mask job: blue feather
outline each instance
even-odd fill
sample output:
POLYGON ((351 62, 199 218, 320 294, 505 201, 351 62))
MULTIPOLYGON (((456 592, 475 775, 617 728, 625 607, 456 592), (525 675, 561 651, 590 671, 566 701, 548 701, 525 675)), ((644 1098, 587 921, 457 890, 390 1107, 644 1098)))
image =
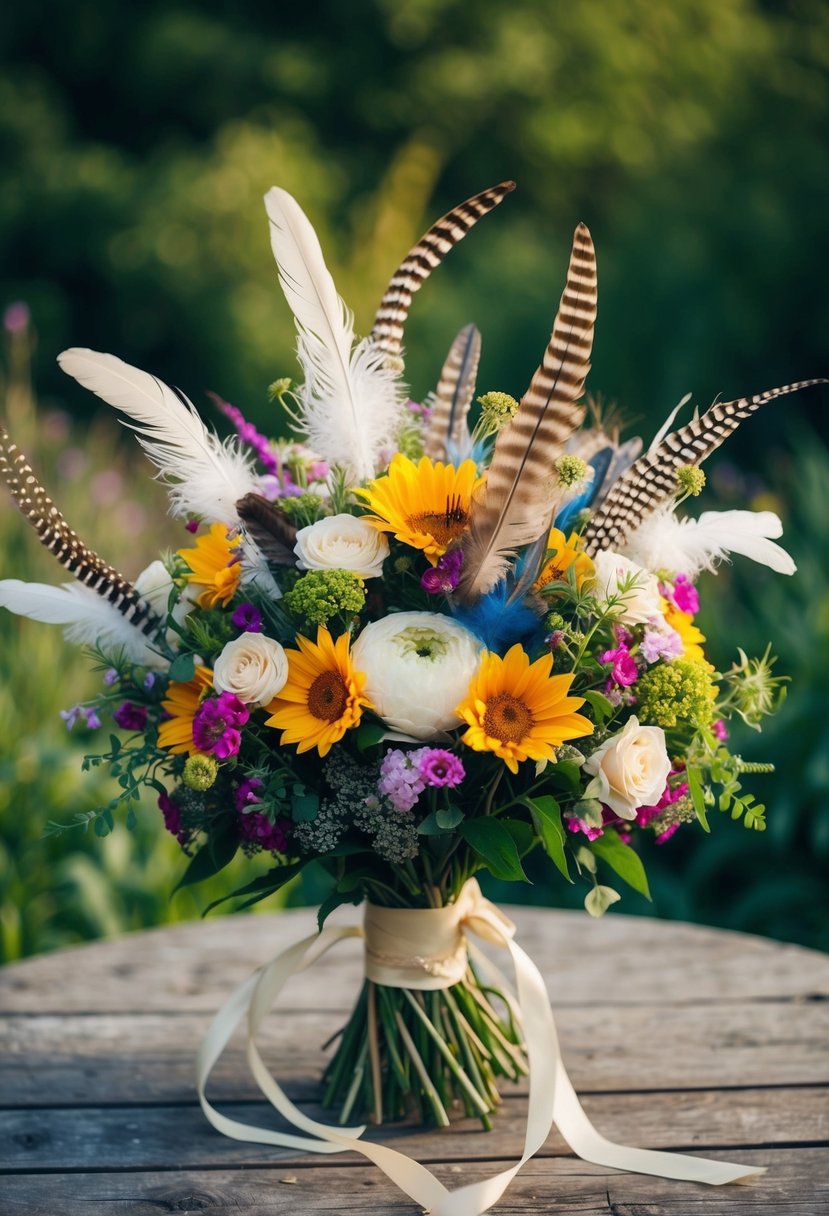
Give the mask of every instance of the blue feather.
POLYGON ((539 632, 539 615, 522 600, 510 602, 509 598, 511 587, 507 580, 502 580, 493 590, 482 596, 474 604, 455 607, 453 611, 454 618, 478 637, 489 650, 503 654, 515 643, 528 638, 530 634, 539 632))

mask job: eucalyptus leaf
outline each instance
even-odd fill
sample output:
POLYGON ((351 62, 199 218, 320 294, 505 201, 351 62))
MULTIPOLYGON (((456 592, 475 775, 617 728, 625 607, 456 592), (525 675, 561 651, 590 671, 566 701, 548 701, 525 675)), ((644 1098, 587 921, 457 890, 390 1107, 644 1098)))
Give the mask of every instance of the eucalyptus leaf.
POLYGON ((457 806, 452 805, 446 808, 439 808, 436 813, 436 821, 439 828, 445 831, 450 831, 456 828, 461 823, 465 816, 463 811, 457 806))
POLYGON ((611 905, 619 901, 621 897, 619 893, 612 888, 602 885, 596 885, 585 897, 584 906, 588 913, 595 918, 601 917, 611 905))
POLYGON ((186 683, 193 679, 195 674, 195 656, 191 653, 178 655, 169 668, 169 677, 171 681, 179 683, 186 683))

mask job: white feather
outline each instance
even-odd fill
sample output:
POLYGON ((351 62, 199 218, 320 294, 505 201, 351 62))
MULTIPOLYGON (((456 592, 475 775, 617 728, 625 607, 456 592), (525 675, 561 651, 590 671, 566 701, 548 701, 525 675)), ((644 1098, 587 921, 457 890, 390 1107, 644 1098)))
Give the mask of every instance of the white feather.
POLYGON ((648 449, 648 454, 653 453, 671 429, 675 419, 683 407, 691 398, 692 394, 687 392, 671 412, 663 425, 654 437, 648 449))
POLYGON ((45 623, 64 625, 67 640, 80 644, 98 644, 106 649, 119 650, 131 661, 144 666, 161 666, 167 662, 152 648, 149 639, 110 603, 80 583, 73 582, 55 586, 10 579, 0 581, 0 606, 16 614, 45 623))
POLYGON ((239 523, 234 503, 257 487, 250 457, 241 452, 235 439, 223 442, 205 426, 194 407, 157 378, 133 367, 114 356, 79 348, 71 348, 57 357, 61 368, 85 387, 130 418, 142 446, 159 471, 160 479, 169 486, 172 514, 185 516, 190 513, 231 526, 239 523))
POLYGON ((625 555, 651 571, 682 572, 693 578, 704 570, 712 570, 732 553, 743 555, 780 573, 791 575, 796 571, 795 563, 787 552, 773 541, 782 535, 782 523, 777 515, 770 511, 757 512, 738 510, 705 512, 697 519, 677 518, 671 506, 666 505, 650 514, 628 538, 622 550, 625 555))
POLYGON ((344 468, 350 480, 358 483, 374 476, 385 449, 393 448, 405 396, 398 374, 387 367, 385 356, 367 338, 354 347, 353 316, 338 294, 313 227, 292 196, 276 186, 264 198, 270 225, 271 243, 283 292, 293 313, 299 337, 297 351, 306 381, 299 394, 302 414, 298 426, 314 451, 324 460, 344 468))

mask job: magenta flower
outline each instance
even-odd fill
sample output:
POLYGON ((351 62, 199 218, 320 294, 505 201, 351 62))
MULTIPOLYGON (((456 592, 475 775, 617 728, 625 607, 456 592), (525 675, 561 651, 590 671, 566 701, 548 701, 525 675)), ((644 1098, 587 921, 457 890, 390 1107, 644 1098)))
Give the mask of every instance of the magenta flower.
MULTIPOLYGON (((452 753, 444 749, 434 748, 424 748, 419 751, 417 762, 418 770, 426 786, 438 788, 444 787, 453 788, 459 785, 466 775, 464 767, 460 759, 452 753)), ((415 752, 410 759, 415 760, 415 752)))
POLYGON ((262 632, 262 615, 253 604, 245 602, 239 605, 232 614, 231 620, 233 625, 241 632, 262 632))
POLYGON ((679 610, 694 615, 699 611, 700 604, 698 592, 687 575, 680 573, 674 579, 673 584, 660 584, 660 592, 679 610))
POLYGON ((247 421, 238 408, 224 401, 217 394, 210 394, 216 404, 229 419, 232 423, 241 441, 252 449, 268 474, 276 474, 278 470, 277 462, 269 446, 267 438, 257 430, 255 426, 247 421))
POLYGON ((247 723, 250 713, 246 705, 231 693, 223 692, 218 697, 206 699, 199 708, 193 721, 192 736, 197 749, 223 760, 239 753, 241 742, 240 727, 247 723))
POLYGON ((448 593, 455 589, 459 580, 463 558, 462 550, 456 549, 446 553, 439 558, 437 565, 426 570, 420 581, 422 589, 429 594, 448 593))
POLYGON ((263 781, 257 778, 245 778, 237 787, 234 793, 234 802, 236 810, 241 814, 249 807, 261 802, 260 792, 264 787, 263 781))
POLYGON ((200 525, 200 521, 194 518, 188 520, 185 525, 185 529, 191 534, 197 534, 200 525))
POLYGON ((181 810, 171 796, 164 791, 158 798, 158 805, 163 815, 166 829, 183 845, 187 843, 189 836, 187 830, 183 828, 181 810))
POLYGON ((291 821, 285 818, 277 819, 272 823, 266 814, 259 812, 248 812, 239 814, 239 826, 242 837, 258 845, 266 851, 283 853, 286 848, 291 821))
POLYGON ((125 700, 113 713, 113 719, 120 728, 132 732, 139 732, 145 728, 147 720, 147 708, 125 700))
POLYGON ((638 671, 634 658, 630 653, 626 644, 622 643, 616 648, 605 652, 599 656, 599 661, 604 664, 613 664, 609 677, 612 682, 622 687, 627 687, 635 683, 638 678, 638 671))

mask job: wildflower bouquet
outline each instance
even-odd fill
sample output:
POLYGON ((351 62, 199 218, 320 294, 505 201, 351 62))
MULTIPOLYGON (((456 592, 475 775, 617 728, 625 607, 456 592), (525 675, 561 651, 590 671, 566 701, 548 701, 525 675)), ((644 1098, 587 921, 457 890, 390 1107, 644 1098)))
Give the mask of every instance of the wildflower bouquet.
POLYGON ((813 380, 712 406, 675 430, 676 409, 647 449, 583 403, 596 311, 596 266, 590 233, 579 224, 550 343, 520 400, 498 390, 475 398, 481 336, 470 324, 452 342, 433 392, 423 404, 409 401, 402 377, 402 332, 412 296, 455 243, 514 187, 508 182, 474 197, 436 222, 394 274, 369 337, 355 342, 352 318, 336 291, 312 227, 292 197, 276 188, 265 199, 280 283, 296 319, 301 383, 278 379, 270 394, 288 413, 297 441, 266 440, 234 407, 219 403, 238 433, 224 442, 205 426, 184 394, 110 356, 73 348, 58 358, 64 371, 125 415, 170 492, 171 507, 192 537, 130 582, 81 544, 4 431, 0 468, 19 507, 75 581, 56 587, 0 581, 0 605, 36 619, 66 625, 69 639, 90 645, 104 678, 101 696, 70 711, 95 726, 110 715, 120 730, 88 765, 109 765, 121 791, 94 819, 105 836, 122 804, 131 822, 142 786, 154 789, 165 823, 190 859, 182 882, 193 883, 221 870, 239 852, 270 855, 272 867, 235 892, 243 908, 274 894, 313 862, 331 877, 319 924, 340 904, 366 902, 366 980, 326 1071, 325 1104, 339 1108, 341 1123, 367 1111, 378 1122, 411 1111, 442 1126, 458 1108, 491 1126, 500 1080, 528 1072, 527 1031, 515 1002, 480 954, 468 955, 464 929, 506 944, 510 924, 479 895, 474 874, 527 882, 526 860, 535 850, 547 855, 551 878, 586 882, 585 909, 595 917, 620 898, 614 880, 649 895, 636 840, 649 833, 662 842, 694 824, 707 831, 712 806, 760 831, 764 810, 740 784, 750 766, 728 750, 728 719, 736 714, 756 728, 783 696, 768 653, 715 672, 696 623, 698 577, 734 552, 791 575, 795 565, 778 543, 780 520, 770 512, 686 513, 679 507, 704 487, 700 464, 750 413, 813 380))

